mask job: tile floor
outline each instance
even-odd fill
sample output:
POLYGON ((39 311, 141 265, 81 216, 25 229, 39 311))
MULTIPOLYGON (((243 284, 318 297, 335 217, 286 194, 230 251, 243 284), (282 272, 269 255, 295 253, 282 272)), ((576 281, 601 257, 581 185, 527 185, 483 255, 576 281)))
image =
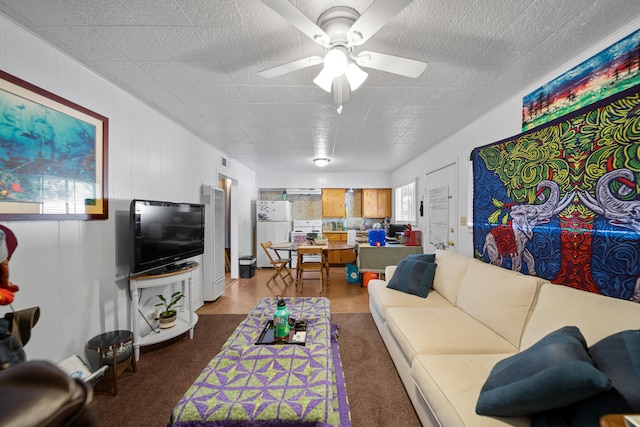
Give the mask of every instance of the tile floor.
MULTIPOLYGON (((298 292, 293 281, 289 279, 286 287, 278 277, 275 284, 272 280, 267 286, 266 282, 273 273, 273 269, 256 269, 255 277, 232 280, 227 272, 227 282, 224 294, 215 301, 206 303, 197 312, 201 314, 246 314, 252 309, 260 298, 280 295, 285 296, 325 296, 330 299, 333 313, 369 313, 367 288, 357 284, 351 284, 347 282, 345 268, 341 266, 330 267, 330 274, 331 284, 324 293, 320 293, 319 280, 305 280, 303 292, 298 292)), ((294 269, 291 275, 295 277, 294 269)))

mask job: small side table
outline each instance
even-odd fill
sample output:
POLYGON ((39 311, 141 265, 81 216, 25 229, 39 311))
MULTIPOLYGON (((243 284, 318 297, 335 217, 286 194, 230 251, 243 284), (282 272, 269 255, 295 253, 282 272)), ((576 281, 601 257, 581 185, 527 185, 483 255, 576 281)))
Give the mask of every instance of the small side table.
POLYGON ((625 427, 628 425, 625 419, 625 415, 637 417, 640 416, 640 414, 608 414, 600 417, 599 423, 601 427, 625 427))
POLYGON ((112 367, 114 390, 114 397, 117 393, 117 377, 131 364, 133 372, 137 371, 136 361, 133 355, 133 332, 126 330, 118 330, 101 334, 89 340, 87 344, 87 348, 99 352, 99 361, 100 367, 107 365, 112 367))

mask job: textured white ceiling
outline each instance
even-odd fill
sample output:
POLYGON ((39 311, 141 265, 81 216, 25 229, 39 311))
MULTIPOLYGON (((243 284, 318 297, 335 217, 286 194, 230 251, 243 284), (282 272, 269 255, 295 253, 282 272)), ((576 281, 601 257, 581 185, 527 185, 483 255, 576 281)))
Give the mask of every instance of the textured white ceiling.
MULTIPOLYGON (((0 12, 37 34, 93 70, 178 121, 228 156, 255 170, 310 171, 315 142, 326 144, 333 160, 324 170, 329 173, 369 171, 374 163, 377 170, 393 171, 513 94, 534 83, 640 16, 640 0, 415 0, 359 49, 408 57, 429 63, 421 78, 413 79, 367 69, 369 77, 362 87, 352 93, 341 115, 337 114, 333 97, 312 83, 321 65, 267 80, 257 75, 260 70, 312 55, 324 55, 323 49, 258 0, 0 0, 0 12)), ((351 6, 363 14, 371 0, 292 0, 314 23, 323 11, 335 5, 351 6)))

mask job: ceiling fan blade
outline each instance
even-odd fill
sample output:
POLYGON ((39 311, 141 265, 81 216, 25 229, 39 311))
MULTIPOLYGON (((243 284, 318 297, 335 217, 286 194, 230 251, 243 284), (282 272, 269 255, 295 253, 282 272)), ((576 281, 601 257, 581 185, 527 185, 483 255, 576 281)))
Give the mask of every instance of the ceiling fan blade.
POLYGON ((386 24, 390 20, 396 16, 399 12, 412 2, 412 0, 377 0, 372 3, 358 19, 347 32, 347 38, 353 46, 358 46, 363 44, 386 24))
POLYGON ((330 41, 329 35, 305 15, 294 5, 287 0, 260 0, 266 5, 283 17, 299 30, 312 40, 324 47, 329 47, 330 41))
POLYGON ((357 64, 363 67, 374 69, 391 73, 413 78, 418 78, 424 71, 426 69, 427 63, 420 61, 402 57, 367 51, 362 51, 355 59, 357 64))
POLYGON ((323 62, 323 58, 318 56, 313 56, 284 64, 277 66, 258 72, 258 75, 265 78, 271 78, 280 76, 285 74, 312 66, 317 65, 323 62))

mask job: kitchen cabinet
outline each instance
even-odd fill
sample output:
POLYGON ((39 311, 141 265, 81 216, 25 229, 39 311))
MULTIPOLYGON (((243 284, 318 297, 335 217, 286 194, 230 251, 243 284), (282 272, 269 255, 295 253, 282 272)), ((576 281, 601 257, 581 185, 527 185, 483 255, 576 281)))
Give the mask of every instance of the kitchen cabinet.
POLYGON ((365 218, 392 218, 392 191, 389 187, 388 189, 362 189, 362 216, 365 218))
MULTIPOLYGON (((337 265, 335 264, 343 265, 347 263, 355 263, 356 257, 354 251, 344 250, 337 251, 333 251, 329 252, 329 258, 328 260, 330 265, 337 265)), ((347 242, 347 232, 326 232, 324 233, 326 237, 329 242, 347 242)))
POLYGON ((345 203, 345 188, 338 189, 334 188, 324 188, 322 191, 322 214, 323 218, 342 218, 346 216, 345 203))

